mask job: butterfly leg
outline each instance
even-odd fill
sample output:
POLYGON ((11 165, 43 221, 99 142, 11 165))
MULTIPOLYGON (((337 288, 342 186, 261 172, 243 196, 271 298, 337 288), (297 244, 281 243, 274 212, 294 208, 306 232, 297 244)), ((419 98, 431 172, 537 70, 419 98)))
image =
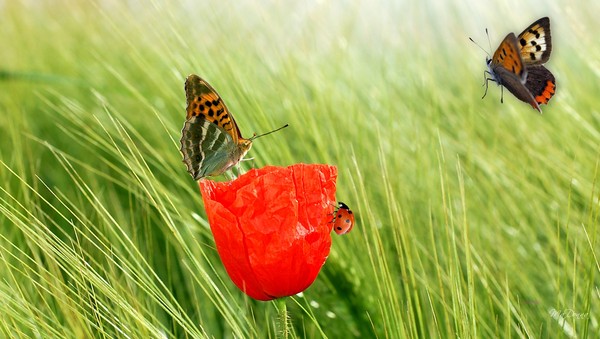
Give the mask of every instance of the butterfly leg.
POLYGON ((488 74, 490 74, 489 71, 485 70, 484 73, 484 81, 482 85, 482 87, 486 85, 487 84, 489 77, 488 79, 488 74))
POLYGON ((253 157, 251 158, 247 158, 241 159, 239 163, 238 162, 238 167, 240 166, 243 161, 252 161, 252 163, 250 167, 251 168, 256 168, 254 160, 255 158, 253 157))
POLYGON ((500 86, 501 88, 501 103, 503 103, 503 90, 504 86, 500 86))
POLYGON ((484 72, 484 82, 482 86, 486 86, 485 87, 484 95, 482 96, 482 100, 487 94, 488 89, 489 81, 497 81, 492 77, 488 77, 488 75, 491 76, 493 75, 488 71, 486 69, 484 72))
POLYGON ((231 171, 227 171, 224 173, 225 175, 230 181, 235 179, 237 178, 235 174, 232 172, 234 172, 233 168, 231 171))
POLYGON ((484 86, 485 84, 485 89, 484 93, 482 97, 482 99, 486 97, 488 89, 489 81, 495 81, 494 79, 490 78, 486 78, 485 81, 484 86))
POLYGON ((241 159, 235 167, 237 169, 238 175, 239 176, 241 176, 244 172, 244 171, 241 165, 241 162, 245 160, 251 160, 249 159, 241 159))

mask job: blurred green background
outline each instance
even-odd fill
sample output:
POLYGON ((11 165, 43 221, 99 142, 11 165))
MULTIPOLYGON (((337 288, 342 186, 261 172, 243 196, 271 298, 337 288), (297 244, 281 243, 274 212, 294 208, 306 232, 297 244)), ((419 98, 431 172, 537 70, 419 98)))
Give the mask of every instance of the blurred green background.
POLYGON ((600 59, 598 1, 505 1, 501 2, 387 1, 116 1, 0 1, 0 226, 0 330, 3 337, 332 337, 464 337, 598 337, 600 305, 598 195, 600 59), (286 165, 301 162, 335 164, 339 171, 337 198, 352 207, 358 219, 352 234, 333 238, 331 253, 316 282, 302 294, 274 302, 256 302, 243 295, 228 278, 216 253, 197 185, 186 172, 177 147, 185 116, 184 78, 191 73, 199 74, 220 92, 246 137, 290 123, 287 129, 255 142, 245 166, 286 165), (553 52, 547 67, 556 75, 557 93, 541 115, 506 92, 501 105, 499 88, 492 83, 486 98, 481 100, 485 53, 469 41, 470 36, 487 50, 486 27, 494 50, 508 31, 518 33, 543 15, 551 18, 553 52))

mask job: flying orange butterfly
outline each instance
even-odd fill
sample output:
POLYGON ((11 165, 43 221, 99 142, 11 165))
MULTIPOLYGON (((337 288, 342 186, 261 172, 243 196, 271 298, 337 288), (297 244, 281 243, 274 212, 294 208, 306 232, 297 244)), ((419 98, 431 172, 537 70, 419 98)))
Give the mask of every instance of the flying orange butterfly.
MULTIPOLYGON (((482 98, 486 96, 489 81, 495 81, 501 88, 506 87, 516 98, 529 104, 541 113, 540 104, 547 104, 555 93, 556 86, 553 74, 542 65, 548 61, 552 49, 550 25, 549 17, 543 17, 532 24, 516 37, 514 33, 509 33, 502 42, 491 59, 487 56, 486 61, 488 68, 485 72, 485 92, 482 98)), ((503 102, 503 90, 500 101, 503 102)))

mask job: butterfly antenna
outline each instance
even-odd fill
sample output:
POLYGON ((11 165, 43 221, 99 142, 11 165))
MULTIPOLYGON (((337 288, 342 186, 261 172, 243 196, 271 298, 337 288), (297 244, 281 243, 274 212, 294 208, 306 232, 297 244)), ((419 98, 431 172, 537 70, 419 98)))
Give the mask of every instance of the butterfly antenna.
MULTIPOLYGON (((483 51, 485 52, 488 57, 490 57, 490 53, 483 48, 476 42, 470 37, 469 36, 470 41, 474 43, 477 46, 483 51)), ((488 38, 488 43, 490 47, 490 52, 491 50, 491 46, 490 42, 487 27, 486 29, 486 34, 488 38)))
POLYGON ((289 124, 285 124, 285 125, 281 127, 266 133, 258 135, 255 134, 250 140, 253 140, 258 138, 278 131, 289 126, 289 124))
MULTIPOLYGON (((492 49, 491 46, 491 44, 489 36, 488 30, 486 27, 486 34, 488 42, 489 50, 491 54, 492 49)), ((489 56, 489 53, 488 54, 489 56)))

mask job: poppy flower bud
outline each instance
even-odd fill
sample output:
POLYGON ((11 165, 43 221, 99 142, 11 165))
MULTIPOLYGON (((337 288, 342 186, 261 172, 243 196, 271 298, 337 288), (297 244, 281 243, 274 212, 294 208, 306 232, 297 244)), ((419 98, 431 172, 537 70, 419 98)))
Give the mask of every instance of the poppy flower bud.
POLYGON ((328 256, 331 244, 332 214, 335 199, 337 167, 328 165, 296 164, 288 167, 267 166, 259 169, 252 169, 231 182, 215 182, 204 178, 199 183, 208 219, 219 255, 228 274, 237 287, 252 298, 264 301, 296 294, 304 290, 312 284, 328 256))

